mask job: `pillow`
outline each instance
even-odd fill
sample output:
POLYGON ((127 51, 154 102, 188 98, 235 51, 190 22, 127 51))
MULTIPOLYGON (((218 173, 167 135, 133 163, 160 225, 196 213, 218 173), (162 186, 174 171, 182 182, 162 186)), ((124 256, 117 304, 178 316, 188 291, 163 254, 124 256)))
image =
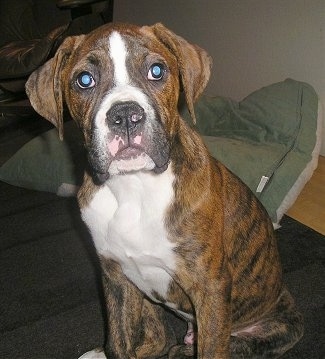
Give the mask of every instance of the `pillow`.
MULTIPOLYGON (((320 107, 316 93, 310 85, 289 79, 260 89, 239 102, 219 97, 202 97, 195 106, 198 130, 202 135, 205 143, 213 156, 223 163, 249 186, 267 210, 275 226, 277 226, 283 215, 293 203, 316 167, 320 148, 320 136, 321 120, 320 107)), ((80 131, 73 121, 65 123, 65 137, 63 142, 59 140, 56 129, 51 130, 35 138, 24 146, 0 168, 0 179, 14 185, 37 190, 54 192, 60 195, 74 195, 81 183, 86 162, 80 131)), ((189 121, 187 113, 182 110, 182 115, 189 121)))
MULTIPOLYGON (((283 215, 292 205, 317 166, 321 142, 322 108, 317 95, 311 86, 302 82, 289 79, 268 86, 254 92, 240 102, 218 97, 202 97, 197 103, 195 107, 198 131, 202 134, 205 142, 212 155, 223 163, 249 186, 267 210, 275 226, 277 226, 283 215)), ((188 116, 184 110, 184 115, 189 122, 188 116)))
POLYGON ((16 186, 22 187, 35 190, 53 192, 64 196, 75 195, 82 180, 83 176, 83 169, 86 163, 84 150, 80 131, 77 126, 73 121, 69 121, 65 124, 64 135, 64 141, 60 141, 57 130, 53 129, 46 132, 33 139, 26 144, 11 157, 0 169, 0 180, 16 186))

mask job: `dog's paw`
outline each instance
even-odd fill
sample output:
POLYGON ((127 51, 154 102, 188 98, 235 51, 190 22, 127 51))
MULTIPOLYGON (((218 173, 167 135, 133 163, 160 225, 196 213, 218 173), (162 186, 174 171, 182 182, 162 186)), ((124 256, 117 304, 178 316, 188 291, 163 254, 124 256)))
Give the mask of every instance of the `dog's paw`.
POLYGON ((93 350, 88 352, 84 354, 80 357, 77 359, 105 359, 107 358, 102 349, 95 349, 93 350))
POLYGON ((168 355, 168 359, 183 359, 194 358, 194 346, 192 345, 175 345, 169 350, 168 355))
POLYGON ((190 322, 188 322, 188 325, 187 332, 184 338, 184 344, 188 345, 192 345, 195 344, 196 340, 196 333, 194 331, 194 327, 192 323, 190 322))

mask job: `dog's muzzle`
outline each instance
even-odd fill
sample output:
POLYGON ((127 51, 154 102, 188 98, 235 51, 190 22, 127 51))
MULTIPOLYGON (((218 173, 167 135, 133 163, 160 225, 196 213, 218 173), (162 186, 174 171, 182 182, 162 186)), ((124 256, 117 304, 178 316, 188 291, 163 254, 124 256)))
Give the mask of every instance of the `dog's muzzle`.
POLYGON ((150 116, 141 105, 134 101, 121 101, 113 104, 106 113, 105 124, 105 136, 99 128, 94 128, 91 145, 88 149, 88 158, 94 174, 98 181, 102 182, 106 181, 111 173, 125 172, 141 170, 152 170, 157 173, 160 173, 167 169, 169 161, 170 145, 161 120, 156 114, 150 116))

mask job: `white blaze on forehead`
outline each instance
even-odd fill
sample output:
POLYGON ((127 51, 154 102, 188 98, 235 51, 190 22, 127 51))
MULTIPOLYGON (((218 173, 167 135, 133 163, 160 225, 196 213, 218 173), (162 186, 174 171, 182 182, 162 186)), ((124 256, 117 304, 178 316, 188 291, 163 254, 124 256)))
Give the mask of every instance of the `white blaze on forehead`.
POLYGON ((129 78, 126 66, 127 49, 124 41, 119 33, 115 31, 111 34, 109 38, 109 42, 110 56, 112 60, 114 68, 114 75, 115 85, 120 86, 127 85, 129 82, 129 78))
MULTIPOLYGON (((94 133, 98 143, 104 148, 107 141, 107 137, 110 132, 110 129, 106 122, 107 111, 117 102, 133 101, 139 104, 144 110, 146 115, 148 126, 150 126, 150 120, 155 119, 155 113, 147 95, 143 91, 140 87, 133 84, 126 65, 126 61, 129 54, 125 39, 116 31, 111 33, 108 39, 109 51, 109 55, 112 62, 112 75, 114 79, 112 86, 105 95, 102 100, 95 118, 95 124, 94 133)), ((114 141, 109 149, 112 155, 114 156, 116 149, 116 141, 114 141)), ((141 138, 136 138, 136 140, 141 142, 141 138)))

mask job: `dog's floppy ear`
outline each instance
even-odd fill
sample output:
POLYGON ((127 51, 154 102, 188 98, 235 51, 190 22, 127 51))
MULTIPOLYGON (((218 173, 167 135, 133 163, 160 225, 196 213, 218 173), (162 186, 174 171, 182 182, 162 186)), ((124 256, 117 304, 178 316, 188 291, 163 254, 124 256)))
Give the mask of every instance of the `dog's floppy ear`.
POLYGON ((198 97, 200 96, 207 84, 210 76, 210 71, 212 64, 212 60, 206 51, 195 45, 189 43, 184 39, 171 31, 162 24, 158 23, 150 27, 155 35, 176 57, 178 61, 180 76, 182 82, 182 86, 185 94, 185 98, 189 111, 194 123, 196 122, 194 110, 194 104, 198 97))
POLYGON ((84 35, 67 37, 57 50, 57 51, 54 57, 32 73, 26 83, 26 92, 34 109, 43 117, 48 120, 56 126, 58 130, 60 139, 63 140, 63 102, 61 76, 62 70, 69 56, 84 37, 84 35))

